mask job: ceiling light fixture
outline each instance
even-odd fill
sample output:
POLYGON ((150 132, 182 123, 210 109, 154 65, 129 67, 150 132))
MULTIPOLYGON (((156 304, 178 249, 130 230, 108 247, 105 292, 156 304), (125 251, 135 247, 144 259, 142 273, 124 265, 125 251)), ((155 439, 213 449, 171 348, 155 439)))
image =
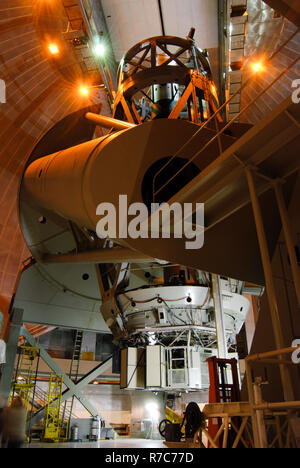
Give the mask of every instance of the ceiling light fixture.
POLYGON ((94 50, 95 50, 96 55, 100 56, 104 56, 105 52, 105 47, 103 43, 99 43, 95 46, 94 50))
POLYGON ((80 92, 83 96, 87 96, 89 93, 89 91, 87 87, 82 87, 80 88, 80 92))
POLYGON ((50 53, 53 55, 57 55, 59 53, 59 49, 57 45, 55 44, 50 44, 48 48, 49 48, 50 53))
POLYGON ((262 63, 258 62, 254 63, 252 65, 252 70, 256 73, 262 71, 264 68, 262 63))

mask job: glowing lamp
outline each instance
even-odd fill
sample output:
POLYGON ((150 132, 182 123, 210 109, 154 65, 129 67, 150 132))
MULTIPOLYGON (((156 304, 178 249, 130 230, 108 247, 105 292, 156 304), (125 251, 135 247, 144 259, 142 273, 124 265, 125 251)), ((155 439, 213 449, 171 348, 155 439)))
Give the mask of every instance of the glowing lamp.
POLYGON ((52 55, 57 55, 59 53, 59 49, 57 45, 55 44, 50 44, 49 46, 49 50, 52 55))
POLYGON ((87 96, 89 94, 89 90, 85 87, 81 87, 80 89, 80 93, 84 96, 87 96))
POLYGON ((262 71, 264 67, 263 67, 262 63, 258 62, 257 63, 253 63, 252 66, 253 71, 257 73, 258 72, 262 71))
POLYGON ((102 44, 100 43, 95 46, 95 53, 99 56, 103 56, 105 53, 105 46, 102 44))

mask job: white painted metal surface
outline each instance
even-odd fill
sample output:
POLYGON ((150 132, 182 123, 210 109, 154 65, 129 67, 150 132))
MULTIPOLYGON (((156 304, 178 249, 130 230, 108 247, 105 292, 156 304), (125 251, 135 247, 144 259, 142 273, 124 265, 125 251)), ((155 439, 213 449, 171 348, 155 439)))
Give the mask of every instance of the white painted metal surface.
POLYGON ((175 35, 181 37, 186 37, 191 27, 195 27, 196 30, 194 38, 197 45, 202 49, 218 48, 218 17, 217 13, 218 9, 218 0, 162 0, 162 7, 166 32, 167 35, 175 35))
MULTIPOLYGON (((141 328, 147 327, 147 313, 142 320, 141 313, 148 312, 155 308, 159 311, 157 326, 160 327, 173 325, 167 317, 166 309, 176 309, 176 315, 188 324, 193 325, 207 326, 215 329, 215 326, 207 315, 206 311, 214 307, 213 300, 207 287, 197 286, 166 286, 135 290, 118 296, 119 301, 122 308, 129 321, 129 327, 131 319, 133 325, 137 325, 141 328), (193 319, 188 319, 187 314, 192 314, 193 319), (137 317, 139 317, 139 321, 134 324, 134 319, 138 321, 137 317), (191 298, 191 302, 187 302, 187 298, 191 298), (144 325, 140 321, 144 321, 144 325)), ((225 290, 226 284, 223 280, 222 285, 222 294, 225 326, 226 330, 230 332, 239 333, 248 312, 250 305, 249 301, 244 297, 231 291, 228 287, 225 290)), ((175 324, 182 325, 181 321, 175 317, 175 324)), ((153 325, 150 320, 148 326, 153 325)))
POLYGON ((117 62, 120 61, 123 55, 134 45, 147 37, 158 36, 162 33, 160 24, 158 4, 156 0, 103 0, 102 3, 110 36, 117 62))
MULTIPOLYGON (((119 62, 122 57, 132 46, 146 38, 162 35, 158 4, 157 0, 102 0, 103 7, 116 58, 119 62)), ((218 31, 217 0, 162 0, 162 10, 166 35, 170 35, 182 37, 186 37, 192 27, 196 27, 195 42, 201 49, 218 48, 218 31)))

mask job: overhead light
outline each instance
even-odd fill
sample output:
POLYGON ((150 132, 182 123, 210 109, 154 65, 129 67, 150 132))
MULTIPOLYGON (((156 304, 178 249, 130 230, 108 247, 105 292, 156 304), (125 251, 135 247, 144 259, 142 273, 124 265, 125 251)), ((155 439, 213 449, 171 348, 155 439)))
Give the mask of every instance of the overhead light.
POLYGON ((262 63, 260 62, 255 62, 257 63, 252 63, 252 70, 256 73, 262 71, 263 71, 264 67, 262 63))
POLYGON ((156 402, 148 402, 146 405, 146 409, 151 412, 157 410, 158 410, 158 406, 156 402))
POLYGON ((104 44, 102 43, 98 43, 95 47, 95 51, 96 55, 101 56, 103 56, 105 53, 105 49, 106 51, 104 44))
POLYGON ((149 413, 151 415, 151 419, 154 421, 159 421, 160 415, 159 411, 158 404, 154 402, 148 402, 146 405, 146 409, 149 413))
POLYGON ((57 45, 52 43, 52 45, 51 43, 48 47, 49 50, 52 55, 57 55, 59 53, 59 49, 57 45))
POLYGON ((82 87, 80 88, 80 92, 83 96, 87 96, 89 93, 89 91, 87 87, 82 87))

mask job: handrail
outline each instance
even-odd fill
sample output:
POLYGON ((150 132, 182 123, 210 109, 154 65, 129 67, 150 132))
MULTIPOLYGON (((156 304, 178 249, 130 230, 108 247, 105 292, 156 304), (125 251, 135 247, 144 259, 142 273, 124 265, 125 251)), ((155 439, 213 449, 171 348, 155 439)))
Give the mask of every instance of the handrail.
MULTIPOLYGON (((298 349, 300 350, 300 346, 296 347, 291 347, 263 353, 261 353, 250 355, 245 358, 248 362, 251 361, 255 361, 257 360, 262 361, 263 359, 267 359, 273 357, 279 356, 292 353, 298 349)), ((278 362, 280 364, 282 363, 279 359, 278 362)))

